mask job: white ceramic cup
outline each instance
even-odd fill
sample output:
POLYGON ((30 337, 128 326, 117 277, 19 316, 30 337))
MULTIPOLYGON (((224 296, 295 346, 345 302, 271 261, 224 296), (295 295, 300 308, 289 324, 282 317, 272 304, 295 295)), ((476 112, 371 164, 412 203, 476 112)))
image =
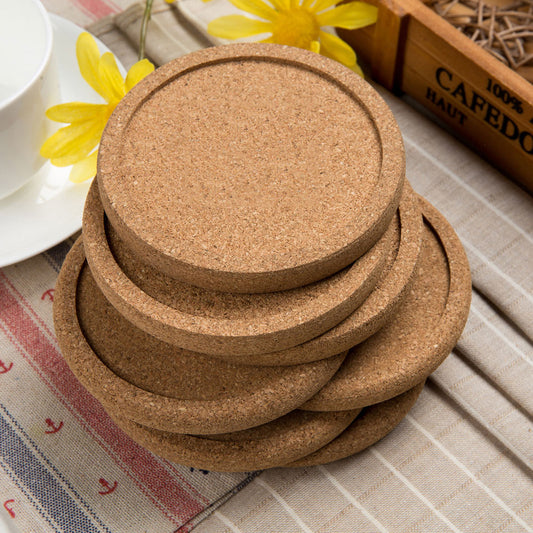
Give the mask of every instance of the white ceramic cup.
POLYGON ((58 87, 56 70, 52 60, 53 34, 50 18, 39 0, 0 0, 0 200, 18 189, 33 177, 45 161, 39 154, 40 147, 51 131, 50 121, 45 117, 45 110, 56 102, 58 87))

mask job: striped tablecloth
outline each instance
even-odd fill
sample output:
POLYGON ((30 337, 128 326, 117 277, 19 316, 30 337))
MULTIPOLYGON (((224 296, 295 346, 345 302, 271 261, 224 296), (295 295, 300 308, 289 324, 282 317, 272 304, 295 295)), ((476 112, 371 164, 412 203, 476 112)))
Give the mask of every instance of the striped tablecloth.
MULTIPOLYGON (((449 219, 465 245, 472 268, 474 288, 472 311, 458 347, 430 379, 414 409, 395 431, 369 450, 357 456, 322 467, 266 471, 262 473, 222 474, 192 470, 160 459, 135 444, 118 429, 99 405, 79 384, 63 361, 53 332, 52 317, 53 289, 59 268, 73 240, 69 240, 36 257, 0 270, 0 514, 9 528, 24 532, 163 532, 184 531, 219 532, 406 532, 417 531, 512 532, 533 531, 533 199, 405 102, 381 90, 396 116, 405 139, 409 177, 415 189, 436 205, 449 219)), ((148 40, 148 54, 159 64, 185 52, 210 45, 204 29, 209 20, 234 10, 226 0, 184 0, 172 6, 157 2, 148 40)), ((45 0, 48 10, 90 28, 129 66, 135 59, 135 46, 141 8, 128 0, 45 0)))

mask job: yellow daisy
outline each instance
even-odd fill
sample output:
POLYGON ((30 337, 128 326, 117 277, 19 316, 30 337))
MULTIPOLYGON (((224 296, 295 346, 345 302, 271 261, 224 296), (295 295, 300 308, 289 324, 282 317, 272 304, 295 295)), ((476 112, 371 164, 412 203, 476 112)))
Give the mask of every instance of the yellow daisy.
POLYGON ((355 54, 351 47, 337 36, 322 30, 323 25, 348 29, 356 29, 375 23, 377 19, 377 8, 364 2, 355 1, 335 7, 337 0, 229 0, 234 6, 263 20, 254 19, 241 15, 224 16, 214 20, 208 26, 208 32, 213 36, 226 39, 237 39, 262 34, 271 34, 261 42, 283 44, 310 50, 336 60, 353 69, 362 76, 362 72, 357 63, 355 54))
POLYGON ((77 38, 76 51, 79 68, 82 76, 89 85, 105 100, 107 104, 94 104, 79 102, 74 102, 53 106, 47 110, 46 115, 49 119, 57 122, 70 123, 70 125, 60 129, 43 143, 40 152, 43 157, 50 159, 54 166, 66 166, 73 165, 69 180, 78 183, 94 177, 96 173, 97 147, 108 119, 118 103, 133 86, 154 70, 153 64, 145 58, 132 66, 124 80, 118 69, 114 56, 108 52, 101 56, 94 38, 88 33, 84 32, 77 38))

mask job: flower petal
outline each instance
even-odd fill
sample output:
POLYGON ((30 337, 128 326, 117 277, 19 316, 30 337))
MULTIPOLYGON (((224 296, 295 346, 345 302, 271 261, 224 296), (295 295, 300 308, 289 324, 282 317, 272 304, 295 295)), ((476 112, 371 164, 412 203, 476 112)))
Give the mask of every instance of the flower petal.
POLYGON ((272 24, 270 23, 251 19, 241 15, 229 15, 215 19, 208 24, 207 30, 210 35, 221 38, 232 39, 237 39, 251 36, 263 33, 270 33, 272 30, 272 24))
POLYGON ((324 10, 332 7, 338 3, 338 0, 316 0, 315 4, 309 9, 314 13, 319 13, 324 10))
POLYGON ((69 177, 70 181, 76 183, 80 183, 87 180, 92 178, 96 175, 97 165, 97 157, 98 151, 96 150, 87 157, 76 163, 72 168, 69 177))
POLYGON ((106 100, 110 103, 118 102, 125 95, 124 82, 117 65, 115 58, 112 53, 107 52, 102 55, 99 63, 98 68, 102 90, 106 93, 106 100))
POLYGON ((311 42, 310 49, 311 51, 316 53, 320 53, 320 42, 315 40, 311 42))
POLYGON ((71 103, 60 104, 47 109, 46 114, 47 118, 56 122, 73 123, 83 122, 89 120, 93 120, 97 118, 106 116, 108 106, 104 104, 94 104, 79 102, 69 102, 71 103))
POLYGON ((365 78, 364 74, 362 70, 356 61, 355 65, 354 65, 350 67, 353 71, 364 79, 365 78))
POLYGON ((44 142, 39 153, 45 158, 49 158, 54 165, 59 166, 66 166, 74 163, 84 157, 99 143, 106 121, 104 120, 97 120, 89 122, 85 122, 71 125, 60 129, 44 142))
POLYGON ((277 12, 289 10, 290 6, 290 0, 268 0, 269 2, 277 12))
POLYGON ((337 36, 321 31, 319 35, 321 45, 321 54, 325 56, 338 61, 346 66, 351 67, 356 64, 356 55, 352 48, 337 36))
POLYGON ((257 16, 263 19, 270 21, 275 21, 278 15, 276 11, 270 6, 266 4, 261 0, 229 0, 234 6, 241 10, 257 16))
POLYGON ((102 90, 100 79, 98 66, 100 61, 100 54, 95 40, 89 33, 84 32, 79 35, 76 44, 76 51, 77 59, 81 75, 90 86, 100 95, 105 99, 105 91, 102 90))
POLYGON ((347 29, 355 29, 374 24, 377 20, 378 10, 376 7, 364 2, 351 2, 339 6, 323 13, 317 15, 317 21, 322 26, 332 26, 347 29))
POLYGON ((125 91, 127 92, 140 81, 149 74, 154 71, 154 66, 148 59, 143 59, 143 60, 136 62, 129 70, 126 77, 125 84, 125 91))

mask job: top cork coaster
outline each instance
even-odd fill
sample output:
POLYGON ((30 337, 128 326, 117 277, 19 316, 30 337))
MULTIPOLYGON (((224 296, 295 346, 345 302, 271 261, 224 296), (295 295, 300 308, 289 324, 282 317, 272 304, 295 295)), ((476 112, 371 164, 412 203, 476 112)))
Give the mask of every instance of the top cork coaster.
POLYGON ((132 89, 117 107, 107 125, 100 145, 97 177, 103 206, 114 229, 137 256, 166 274, 184 282, 214 290, 245 293, 282 291, 314 282, 341 270, 366 252, 384 232, 398 206, 405 173, 405 162, 401 134, 390 110, 375 90, 357 75, 336 62, 304 50, 267 44, 239 44, 202 50, 167 63, 132 89))

